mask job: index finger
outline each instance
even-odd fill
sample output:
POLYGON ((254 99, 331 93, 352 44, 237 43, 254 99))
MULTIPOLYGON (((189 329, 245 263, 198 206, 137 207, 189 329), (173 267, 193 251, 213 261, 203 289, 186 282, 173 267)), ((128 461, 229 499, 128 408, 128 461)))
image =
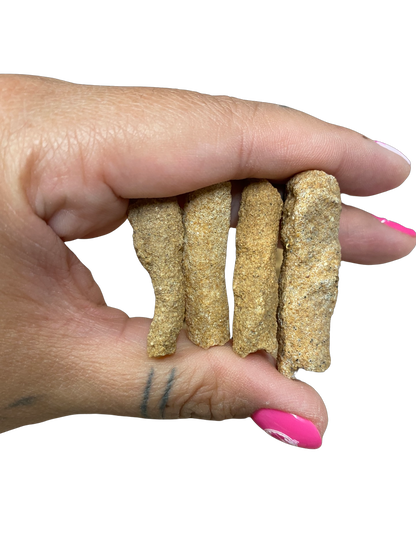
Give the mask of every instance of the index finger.
POLYGON ((398 187, 409 174, 410 166, 403 158, 354 131, 327 123, 301 112, 276 105, 167 89, 81 86, 55 80, 15 76, 6 78, 2 87, 2 106, 7 110, 2 132, 13 137, 12 157, 9 166, 18 170, 15 179, 25 190, 33 211, 44 220, 65 240, 102 234, 112 230, 124 220, 128 198, 173 196, 226 180, 238 180, 248 177, 261 177, 279 181, 306 169, 321 169, 336 177, 343 192, 353 195, 372 195, 398 187), (16 159, 20 160, 23 171, 17 167, 16 159), (7 112, 13 115, 7 122, 7 112))
POLYGON ((107 173, 108 181, 126 197, 131 197, 132 170, 136 179, 134 191, 139 183, 141 195, 153 196, 156 190, 177 194, 226 180, 239 180, 252 177, 283 181, 301 171, 318 168, 336 177, 343 193, 358 196, 367 196, 381 193, 399 186, 410 174, 410 162, 402 155, 398 156, 394 149, 382 148, 380 143, 352 130, 325 122, 305 113, 287 107, 226 97, 214 97, 186 91, 158 90, 156 100, 149 91, 142 91, 149 103, 148 108, 136 122, 138 128, 145 126, 146 144, 139 140, 140 154, 135 162, 122 151, 113 151, 115 158, 108 157, 107 173), (120 184, 120 158, 125 161, 124 185, 120 184), (158 129, 158 133, 152 133, 152 125, 158 129))

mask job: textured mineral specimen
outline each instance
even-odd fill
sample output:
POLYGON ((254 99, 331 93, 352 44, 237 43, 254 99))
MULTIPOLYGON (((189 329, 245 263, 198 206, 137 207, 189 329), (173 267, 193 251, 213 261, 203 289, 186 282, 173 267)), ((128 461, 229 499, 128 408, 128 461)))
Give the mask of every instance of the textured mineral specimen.
POLYGON ((278 248, 279 225, 283 204, 279 192, 267 180, 253 180, 243 190, 236 233, 236 259, 233 282, 234 299, 233 342, 233 350, 242 357, 261 349, 276 355, 277 344, 276 335, 277 330, 276 315, 278 296, 279 255, 278 248))
POLYGON ((320 372, 326 370, 330 364, 329 339, 331 317, 336 303, 338 287, 338 272, 341 259, 341 252, 338 236, 341 207, 340 192, 335 178, 321 171, 306 171, 295 176, 287 183, 287 196, 283 210, 281 237, 284 247, 284 255, 279 282, 278 331, 277 335, 278 343, 277 367, 281 373, 291 378, 298 368, 320 372))
POLYGON ((201 189, 190 193, 184 208, 185 241, 184 246, 184 266, 186 301, 185 318, 189 337, 192 342, 206 349, 212 346, 225 344, 230 339, 229 322, 229 312, 225 281, 225 268, 227 241, 230 224, 231 204, 231 182, 224 182, 201 189))
POLYGON ((133 229, 133 241, 138 258, 151 277, 155 295, 155 310, 147 341, 147 351, 149 357, 158 357, 174 353, 176 349, 176 341, 178 333, 183 327, 185 308, 185 295, 183 270, 182 266, 184 233, 181 210, 175 197, 156 199, 142 199, 131 202, 128 212, 128 217, 133 229))
MULTIPOLYGON (((341 257, 338 235, 341 205, 339 188, 335 178, 320 171, 307 171, 293 177, 287 185, 287 197, 283 209, 281 235, 284 251, 278 248, 279 226, 282 209, 282 200, 277 190, 267 180, 251 180, 243 190, 236 235, 236 260, 233 285, 235 303, 233 333, 233 350, 242 357, 261 349, 277 355, 277 367, 282 374, 292 378, 299 368, 321 372, 330 366, 329 339, 330 323, 337 297, 338 273, 341 257)), ((128 216, 134 231, 134 245, 138 257, 151 276, 156 298, 155 312, 148 336, 148 354, 151 358, 175 353, 177 336, 185 320, 190 340, 204 348, 224 344, 230 339, 228 305, 225 281, 226 252, 231 210, 231 183, 224 182, 190 193, 182 214, 176 198, 134 200, 130 203, 128 216)))

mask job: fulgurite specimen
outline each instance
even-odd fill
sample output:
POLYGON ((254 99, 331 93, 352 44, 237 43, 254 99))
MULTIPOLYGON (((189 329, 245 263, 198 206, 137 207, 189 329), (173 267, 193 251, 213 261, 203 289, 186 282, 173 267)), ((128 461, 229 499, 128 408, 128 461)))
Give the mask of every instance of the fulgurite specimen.
POLYGON ((326 370, 330 365, 329 337, 330 331, 330 322, 336 302, 338 289, 338 274, 341 257, 341 251, 338 237, 341 208, 340 190, 335 178, 321 171, 307 171, 294 176, 287 184, 286 199, 283 210, 281 236, 284 248, 284 254, 279 283, 278 331, 277 335, 278 343, 277 367, 282 374, 292 378, 299 368, 319 372, 326 370))
POLYGON ((189 339, 194 343, 206 349, 215 345, 223 345, 230 339, 229 320, 229 312, 225 280, 225 271, 227 240, 230 225, 231 205, 231 182, 223 182, 190 193, 184 208, 184 224, 185 232, 184 255, 184 266, 186 302, 185 316, 189 339))
POLYGON ((242 195, 236 231, 236 258, 233 281, 234 302, 233 339, 233 350, 242 357, 262 349, 276 355, 277 343, 276 335, 277 331, 276 314, 278 302, 278 275, 279 271, 278 248, 279 225, 283 203, 278 190, 265 180, 253 180, 245 186, 242 195))
POLYGON ((183 325, 185 309, 185 300, 184 279, 182 265, 184 233, 181 210, 175 197, 156 199, 142 199, 130 202, 128 213, 128 218, 133 228, 133 241, 137 256, 144 267, 150 274, 155 294, 155 310, 147 340, 147 351, 149 357, 158 357, 174 353, 176 349, 176 338, 183 325))

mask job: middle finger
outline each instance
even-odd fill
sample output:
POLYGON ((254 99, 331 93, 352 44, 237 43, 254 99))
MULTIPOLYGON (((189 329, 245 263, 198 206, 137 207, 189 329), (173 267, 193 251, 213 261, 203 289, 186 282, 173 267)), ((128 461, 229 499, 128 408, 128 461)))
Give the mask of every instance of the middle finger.
MULTIPOLYGON (((381 223, 376 217, 365 211, 342 203, 339 237, 341 245, 342 260, 360 264, 380 264, 390 262, 408 255, 416 245, 416 234, 413 230, 399 226, 403 230, 394 229, 381 223)), ((245 185, 245 181, 234 181, 232 190, 233 196, 231 214, 231 226, 236 227, 237 223, 242 191, 245 185)))

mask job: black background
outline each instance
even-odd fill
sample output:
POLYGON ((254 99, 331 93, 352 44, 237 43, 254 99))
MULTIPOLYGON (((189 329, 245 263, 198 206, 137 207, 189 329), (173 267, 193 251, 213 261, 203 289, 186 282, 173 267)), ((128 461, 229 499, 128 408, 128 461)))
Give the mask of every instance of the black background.
MULTIPOLYGON (((105 418, 80 418, 27 430, 0 439, 3 464, 30 456, 49 465, 81 465, 89 469, 134 470, 140 478, 150 472, 151 477, 183 476, 184 471, 196 478, 214 473, 233 476, 242 470, 251 483, 260 480, 259 487, 272 488, 278 471, 293 475, 300 470, 318 481, 329 472, 354 468, 372 480, 375 466, 389 472, 405 471, 409 463, 404 454, 414 438, 411 420, 413 395, 411 387, 414 369, 412 353, 414 344, 413 319, 414 308, 413 283, 416 262, 414 258, 394 267, 369 269, 346 267, 343 272, 340 306, 335 320, 333 346, 335 367, 330 375, 310 378, 324 391, 331 408, 332 426, 325 448, 321 453, 302 453, 281 447, 266 439, 247 423, 204 424, 200 423, 152 423, 116 420, 105 418)), ((360 72, 352 63, 348 53, 338 58, 336 64, 324 48, 311 59, 280 48, 248 57, 237 49, 213 51, 202 60, 183 57, 181 48, 173 45, 162 56, 149 54, 149 45, 138 54, 125 54, 122 60, 90 55, 87 65, 81 58, 70 63, 49 62, 47 56, 32 63, 22 60, 14 67, 4 66, 0 69, 48 73, 86 81, 153 83, 191 87, 216 92, 226 92, 291 103, 337 121, 349 124, 400 145, 412 155, 416 155, 416 142, 413 130, 414 113, 411 107, 411 90, 406 86, 409 69, 400 56, 372 65, 374 51, 370 44, 362 47, 360 72)), ((382 199, 355 201, 416 226, 414 179, 402 191, 382 199)), ((95 268, 107 291, 111 302, 125 306, 134 312, 141 299, 133 299, 125 282, 118 282, 111 269, 99 268, 93 251, 102 247, 88 244, 91 253, 84 256, 95 268)))

